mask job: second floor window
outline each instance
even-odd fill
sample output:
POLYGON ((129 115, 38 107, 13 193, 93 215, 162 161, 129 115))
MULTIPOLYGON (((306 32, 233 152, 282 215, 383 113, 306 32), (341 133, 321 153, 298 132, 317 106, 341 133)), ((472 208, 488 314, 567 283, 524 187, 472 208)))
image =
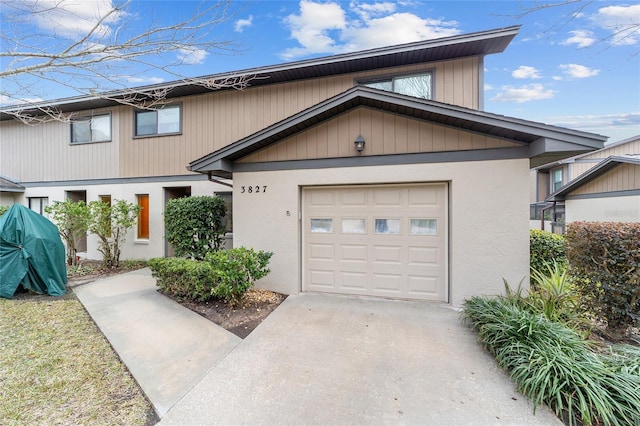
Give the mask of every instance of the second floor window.
POLYGON ((563 180, 562 169, 557 169, 552 171, 552 179, 551 186, 552 184, 551 192, 555 192, 560 189, 563 185, 563 180))
POLYGON ((147 136, 181 133, 181 105, 169 105, 157 110, 139 111, 135 111, 135 136, 147 136))
POLYGON ((422 74, 398 76, 365 81, 361 81, 360 84, 370 87, 425 99, 432 99, 432 92, 431 88, 432 84, 431 73, 422 73, 422 74))
POLYGON ((71 143, 107 142, 111 140, 111 114, 102 114, 85 117, 79 117, 71 122, 71 143))

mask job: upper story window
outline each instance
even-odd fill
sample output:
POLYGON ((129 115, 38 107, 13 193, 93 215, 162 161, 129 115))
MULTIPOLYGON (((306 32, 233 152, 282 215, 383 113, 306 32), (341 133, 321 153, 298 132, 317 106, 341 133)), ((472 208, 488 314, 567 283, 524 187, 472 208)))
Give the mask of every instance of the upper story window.
POLYGON ((425 99, 432 99, 432 76, 431 72, 421 73, 422 74, 407 75, 379 78, 381 79, 363 80, 358 83, 370 87, 425 99))
POLYGON ((563 185, 563 173, 562 169, 557 169, 552 171, 551 186, 551 192, 555 192, 560 189, 563 185))
POLYGON ((173 134, 177 134, 181 132, 181 105, 168 105, 156 110, 144 110, 135 112, 135 136, 147 136, 173 134))
POLYGON ((111 113, 75 118, 71 123, 71 143, 80 143, 103 142, 111 141, 111 113))

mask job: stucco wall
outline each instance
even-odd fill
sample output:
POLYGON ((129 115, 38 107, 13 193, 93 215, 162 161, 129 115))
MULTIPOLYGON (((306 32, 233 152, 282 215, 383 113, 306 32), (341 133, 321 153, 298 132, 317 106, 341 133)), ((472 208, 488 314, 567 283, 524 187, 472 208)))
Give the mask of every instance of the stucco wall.
POLYGON ((567 222, 578 221, 610 221, 633 222, 640 222, 640 195, 632 196, 579 199, 568 199, 565 201, 567 222))
POLYGON ((452 163, 361 167, 240 173, 234 173, 234 247, 247 246, 275 252, 271 262, 271 273, 257 285, 288 294, 297 294, 301 288, 300 187, 316 185, 399 183, 404 182, 449 182, 450 194, 450 303, 458 308, 467 297, 483 294, 490 295, 503 293, 502 276, 515 286, 528 275, 529 261, 528 179, 529 167, 528 159, 452 163), (255 186, 260 186, 260 192, 256 193, 255 186))
MULTIPOLYGON (((137 194, 149 194, 150 213, 149 240, 136 240, 137 228, 135 227, 128 232, 122 252, 121 259, 146 259, 154 257, 163 257, 165 253, 164 228, 164 210, 165 196, 164 187, 191 187, 192 196, 207 195, 213 195, 213 191, 224 192, 230 191, 230 188, 204 180, 198 181, 177 181, 132 183, 101 185, 35 187, 27 188, 21 199, 16 201, 28 207, 28 197, 49 197, 49 206, 55 201, 63 201, 66 196, 66 191, 86 191, 86 198, 87 202, 98 200, 101 195, 110 195, 112 200, 122 199, 135 204, 137 194)), ((90 259, 101 260, 103 255, 98 251, 98 239, 93 235, 89 234, 87 240, 87 248, 86 257, 90 259)))

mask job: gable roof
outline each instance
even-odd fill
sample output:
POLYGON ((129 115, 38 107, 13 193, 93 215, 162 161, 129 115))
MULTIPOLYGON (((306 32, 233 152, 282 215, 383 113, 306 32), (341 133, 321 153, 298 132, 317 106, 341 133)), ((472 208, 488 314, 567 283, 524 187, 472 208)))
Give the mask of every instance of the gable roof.
POLYGON ((222 81, 248 77, 250 86, 257 86, 361 71, 473 56, 501 53, 519 32, 520 26, 513 26, 503 28, 415 42, 287 63, 216 74, 188 79, 109 92, 94 96, 79 96, 51 101, 0 108, 0 121, 12 119, 11 111, 21 111, 26 114, 36 114, 43 109, 55 108, 61 112, 74 112, 117 105, 117 98, 124 98, 133 93, 137 94, 167 89, 167 98, 173 98, 200 94, 223 89, 207 88, 201 81, 222 81))
POLYGON ((602 161, 588 171, 568 183, 557 191, 549 195, 549 197, 544 201, 564 201, 567 195, 580 187, 622 164, 629 164, 640 165, 640 156, 636 155, 628 155, 626 156, 611 156, 602 161))
POLYGON ((234 161, 276 142, 357 107, 367 107, 455 128, 516 142, 529 147, 529 157, 542 164, 548 158, 558 157, 563 158, 576 153, 590 151, 600 148, 607 138, 603 136, 485 112, 362 86, 356 86, 279 122, 190 163, 186 169, 228 178, 232 175, 234 161))
POLYGON ((0 176, 0 192, 15 192, 22 193, 25 191, 25 187, 4 176, 0 176))

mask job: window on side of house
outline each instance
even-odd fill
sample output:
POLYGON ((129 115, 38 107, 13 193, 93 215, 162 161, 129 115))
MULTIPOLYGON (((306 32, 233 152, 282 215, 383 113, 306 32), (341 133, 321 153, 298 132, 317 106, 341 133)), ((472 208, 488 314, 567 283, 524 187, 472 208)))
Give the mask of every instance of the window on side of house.
POLYGON ((557 169, 552 171, 551 186, 552 184, 551 192, 555 192, 560 189, 563 185, 563 173, 562 169, 557 169))
POLYGON ((430 71, 425 73, 409 75, 403 75, 370 80, 364 80, 358 82, 361 84, 370 87, 425 99, 432 99, 432 75, 430 71))
POLYGON ((71 121, 71 143, 74 144, 86 143, 105 142, 111 141, 111 114, 109 113, 97 115, 80 117, 71 121))
POLYGON ((222 222, 226 232, 231 234, 233 231, 233 221, 232 198, 232 192, 216 192, 215 195, 221 197, 224 201, 226 209, 226 214, 222 222))
POLYGON ((48 197, 28 197, 28 205, 30 209, 36 212, 41 215, 46 216, 45 208, 48 206, 48 197))
POLYGON ((140 208, 138 216, 138 220, 137 239, 145 240, 149 240, 149 194, 137 194, 137 203, 140 208))
POLYGON ((181 104, 168 105, 156 110, 151 110, 135 111, 135 136, 150 136, 159 135, 178 134, 182 132, 181 123, 181 104))

